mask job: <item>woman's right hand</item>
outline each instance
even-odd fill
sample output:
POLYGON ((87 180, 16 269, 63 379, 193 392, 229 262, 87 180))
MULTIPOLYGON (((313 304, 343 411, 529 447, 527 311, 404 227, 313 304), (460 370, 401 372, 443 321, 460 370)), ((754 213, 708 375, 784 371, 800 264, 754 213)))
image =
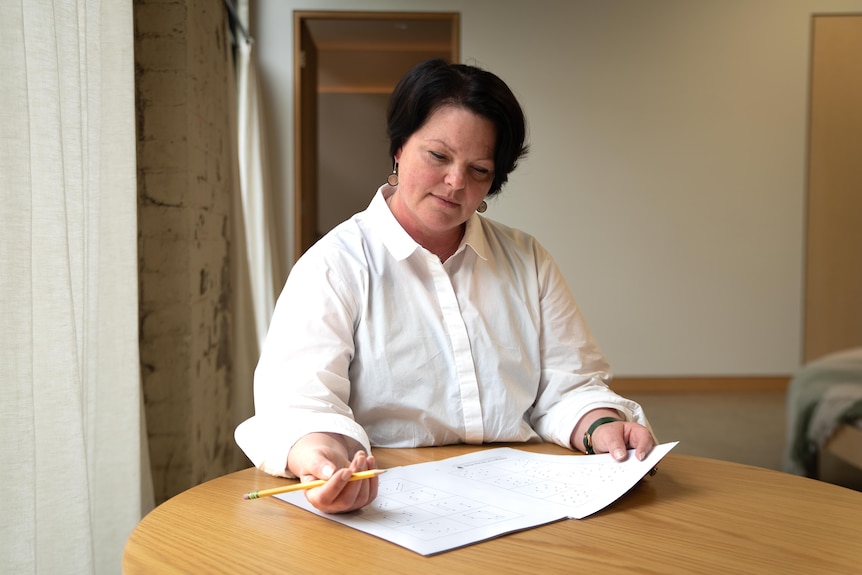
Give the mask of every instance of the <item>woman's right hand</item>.
POLYGON ((343 513, 355 510, 365 506, 376 498, 378 487, 378 477, 349 482, 351 474, 376 468, 376 463, 373 456, 367 456, 363 450, 357 451, 351 460, 348 454, 348 439, 337 434, 323 433, 312 433, 302 437, 291 449, 288 458, 288 469, 303 482, 323 479, 327 481, 324 486, 306 490, 306 498, 314 507, 325 513, 343 513))

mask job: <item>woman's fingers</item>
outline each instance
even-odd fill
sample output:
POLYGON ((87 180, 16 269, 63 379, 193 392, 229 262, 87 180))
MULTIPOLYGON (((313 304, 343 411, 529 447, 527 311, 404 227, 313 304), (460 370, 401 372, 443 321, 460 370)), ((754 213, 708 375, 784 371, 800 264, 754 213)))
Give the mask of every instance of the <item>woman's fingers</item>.
POLYGON ((622 461, 626 459, 628 449, 634 449, 636 459, 643 460, 648 454, 654 445, 654 441, 652 435, 647 428, 640 424, 633 422, 622 422, 618 423, 611 423, 599 426, 593 433, 593 443, 596 448, 596 452, 609 452, 615 460, 622 461))
POLYGON ((359 451, 354 457, 349 467, 340 469, 334 472, 323 486, 306 491, 306 498, 318 509, 327 513, 341 513, 356 510, 370 503, 377 496, 378 478, 350 481, 352 474, 374 468, 375 463, 373 458, 366 457, 365 452, 359 451))

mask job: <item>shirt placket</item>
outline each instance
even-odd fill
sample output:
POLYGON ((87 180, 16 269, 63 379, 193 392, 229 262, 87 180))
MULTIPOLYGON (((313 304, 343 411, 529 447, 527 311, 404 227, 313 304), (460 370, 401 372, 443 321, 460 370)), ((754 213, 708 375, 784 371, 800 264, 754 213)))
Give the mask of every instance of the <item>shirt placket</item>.
POLYGON ((433 280, 445 327, 449 337, 453 353, 461 400, 466 443, 481 443, 484 438, 484 426, 482 416, 478 381, 467 331, 450 277, 435 256, 429 254, 429 267, 433 280))

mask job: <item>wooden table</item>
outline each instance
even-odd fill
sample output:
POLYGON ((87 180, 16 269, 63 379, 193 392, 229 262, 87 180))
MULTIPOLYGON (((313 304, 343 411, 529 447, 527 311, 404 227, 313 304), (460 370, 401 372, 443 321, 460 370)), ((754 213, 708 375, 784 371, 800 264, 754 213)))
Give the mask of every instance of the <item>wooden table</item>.
MULTIPOLYGON (((320 517, 272 497, 248 501, 242 499, 243 493, 283 485, 287 480, 271 477, 253 468, 233 473, 194 487, 159 506, 141 521, 127 541, 122 566, 125 574, 152 573, 341 573, 345 574, 412 573, 594 573, 598 574, 631 573, 862 573, 862 493, 818 481, 755 467, 670 453, 660 462, 658 474, 645 479, 611 506, 583 520, 564 520, 429 557, 320 517)), ((420 449, 376 449, 374 453, 381 468, 446 458, 475 450, 475 446, 450 446, 420 449)), ((568 453, 555 445, 509 445, 543 453, 568 453)))

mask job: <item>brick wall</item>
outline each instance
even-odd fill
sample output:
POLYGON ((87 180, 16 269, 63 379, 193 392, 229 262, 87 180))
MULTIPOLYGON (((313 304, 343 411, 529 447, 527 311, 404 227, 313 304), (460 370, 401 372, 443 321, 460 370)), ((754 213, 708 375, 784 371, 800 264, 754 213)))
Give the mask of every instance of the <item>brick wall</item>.
POLYGON ((156 503, 160 502, 200 482, 247 465, 233 442, 231 421, 230 294, 230 211, 233 162, 230 157, 229 94, 232 84, 227 58, 231 46, 225 23, 225 8, 222 0, 134 0, 137 128, 138 148, 140 332, 141 367, 156 503))

